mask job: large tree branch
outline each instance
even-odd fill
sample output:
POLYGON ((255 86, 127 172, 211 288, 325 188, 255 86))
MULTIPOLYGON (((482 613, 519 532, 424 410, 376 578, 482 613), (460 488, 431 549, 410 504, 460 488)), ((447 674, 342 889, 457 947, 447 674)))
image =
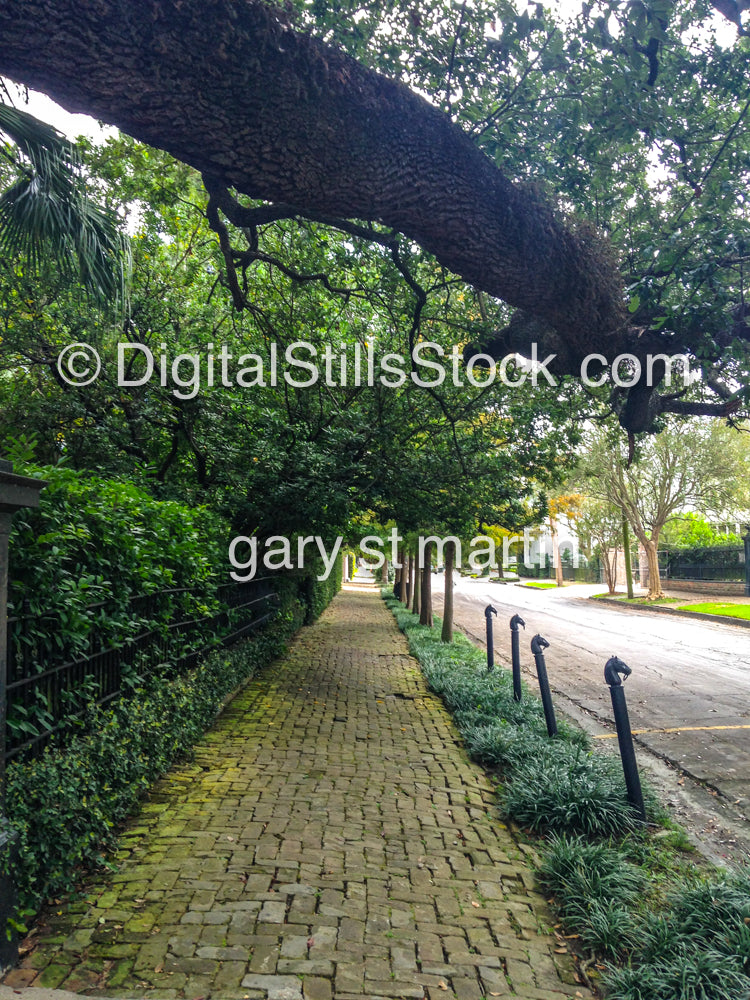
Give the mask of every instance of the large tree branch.
POLYGON ((257 0, 0 0, 0 72, 52 96, 70 110, 87 112, 187 162, 224 188, 328 216, 381 222, 409 236, 466 281, 526 311, 564 343, 571 370, 593 348, 610 355, 617 352, 626 323, 618 271, 604 243, 586 227, 567 224, 533 190, 511 183, 446 115, 401 84, 369 70, 345 54, 291 28, 278 12, 257 0))

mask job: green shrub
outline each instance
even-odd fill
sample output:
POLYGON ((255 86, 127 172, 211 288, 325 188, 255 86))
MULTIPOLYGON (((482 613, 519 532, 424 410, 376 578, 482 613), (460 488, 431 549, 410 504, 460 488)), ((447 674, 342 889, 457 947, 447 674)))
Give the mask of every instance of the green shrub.
POLYGON ((190 588, 198 605, 213 600, 220 574, 223 578, 227 566, 226 545, 231 531, 228 523, 206 508, 194 508, 172 501, 159 501, 135 484, 81 473, 62 466, 24 467, 24 473, 47 481, 37 509, 24 509, 15 516, 11 530, 9 578, 15 604, 26 598, 34 615, 59 610, 64 633, 82 628, 86 634, 92 623, 87 607, 100 601, 123 609, 131 598, 171 588, 190 588))
POLYGON ((11 764, 7 770, 7 817, 19 834, 19 857, 14 871, 23 909, 36 909, 43 900, 73 887, 82 867, 101 862, 103 851, 114 846, 114 827, 131 812, 139 797, 176 759, 188 753, 203 731, 211 724, 228 693, 283 651, 285 641, 300 627, 307 612, 302 602, 289 599, 275 621, 262 633, 228 650, 218 651, 203 660, 193 672, 168 682, 156 677, 105 708, 91 708, 85 732, 62 747, 51 744, 39 759, 11 764))
POLYGON ((712 950, 704 950, 696 941, 695 950, 683 953, 676 958, 647 965, 631 966, 611 972, 605 978, 606 996, 611 1000, 747 1000, 750 996, 750 981, 731 959, 712 950))
POLYGON ((646 886, 646 877, 642 870, 628 861, 622 850, 604 843, 590 843, 582 837, 554 836, 543 851, 537 874, 539 882, 545 891, 553 895, 561 916, 567 925, 578 931, 585 947, 613 956, 621 954, 634 945, 636 925, 631 909, 646 886))
POLYGON ((642 870, 628 861, 623 852, 610 844, 590 842, 582 836, 555 835, 551 838, 543 853, 537 872, 539 882, 546 891, 553 894, 562 914, 566 915, 580 905, 582 900, 604 900, 615 898, 624 903, 633 903, 644 890, 646 878, 642 870))
POLYGON ((690 950, 699 942, 701 947, 708 946, 718 954, 724 955, 750 976, 750 871, 734 874, 725 874, 682 889, 672 895, 663 911, 657 915, 650 915, 644 922, 634 958, 638 963, 651 964, 659 960, 669 961, 690 950))
POLYGON ((580 747, 562 744, 551 744, 548 740, 534 757, 518 762, 500 793, 501 803, 506 813, 520 825, 534 832, 582 833, 590 837, 606 838, 635 828, 640 822, 628 800, 620 763, 617 759, 583 751, 580 747))

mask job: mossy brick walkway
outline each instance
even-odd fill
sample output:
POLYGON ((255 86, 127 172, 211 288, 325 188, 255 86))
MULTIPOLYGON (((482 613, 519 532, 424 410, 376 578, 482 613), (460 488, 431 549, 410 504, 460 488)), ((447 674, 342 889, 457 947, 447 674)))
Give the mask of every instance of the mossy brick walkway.
POLYGON ((260 675, 236 698, 199 745, 193 762, 177 767, 158 784, 122 837, 117 874, 90 886, 86 899, 52 910, 37 947, 5 979, 6 986, 41 986, 120 997, 298 1000, 360 1000, 364 997, 474 1000, 495 997, 553 1000, 591 995, 574 981, 572 960, 550 929, 551 915, 534 886, 523 848, 499 821, 491 782, 468 759, 443 705, 427 692, 417 662, 408 655, 406 642, 373 587, 349 585, 315 625, 301 631, 287 655, 260 675))

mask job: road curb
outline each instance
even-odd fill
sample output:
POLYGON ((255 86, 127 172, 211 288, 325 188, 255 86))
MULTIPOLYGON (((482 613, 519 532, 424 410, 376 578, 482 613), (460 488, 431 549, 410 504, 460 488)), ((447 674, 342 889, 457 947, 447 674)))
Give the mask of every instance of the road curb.
POLYGON ((695 612, 654 605, 632 605, 624 604, 613 598, 592 596, 584 599, 612 606, 618 610, 633 611, 637 612, 643 610, 651 612, 701 620, 730 625, 743 628, 750 628, 750 619, 742 619, 734 617, 700 612, 695 612))

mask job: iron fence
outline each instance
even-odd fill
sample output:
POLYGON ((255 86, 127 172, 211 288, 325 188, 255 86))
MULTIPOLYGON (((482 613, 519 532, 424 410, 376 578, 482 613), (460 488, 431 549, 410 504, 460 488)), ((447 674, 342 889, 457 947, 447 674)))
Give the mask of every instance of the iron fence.
POLYGON ((40 753, 54 733, 62 738, 69 729, 79 729, 90 705, 103 705, 134 687, 140 679, 157 673, 168 679, 190 670, 213 649, 232 644, 255 631, 275 614, 279 604, 270 576, 243 583, 218 586, 215 598, 206 601, 205 593, 182 588, 138 596, 123 604, 104 602, 83 609, 90 624, 88 633, 63 642, 59 610, 41 615, 31 613, 27 603, 8 622, 7 729, 4 753, 6 761, 40 753))
POLYGON ((707 547, 691 549, 659 550, 659 570, 663 579, 704 581, 741 582, 745 580, 745 553, 742 547, 707 547))

